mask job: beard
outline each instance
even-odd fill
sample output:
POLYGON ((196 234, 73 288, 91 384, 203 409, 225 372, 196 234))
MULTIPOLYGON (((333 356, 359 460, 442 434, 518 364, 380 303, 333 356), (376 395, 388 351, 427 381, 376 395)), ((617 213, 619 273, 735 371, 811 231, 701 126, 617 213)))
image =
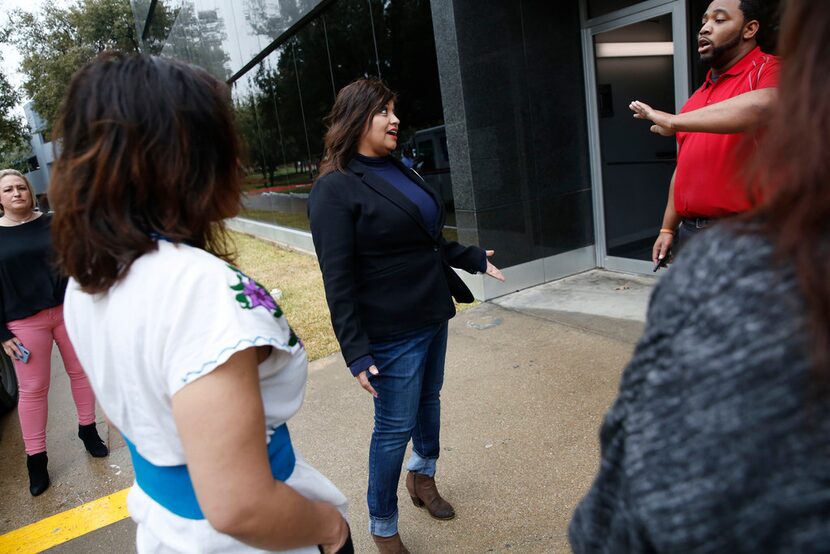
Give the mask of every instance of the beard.
POLYGON ((717 68, 722 66, 722 65, 729 60, 727 54, 741 43, 741 34, 739 31, 733 38, 723 44, 717 46, 713 46, 711 53, 707 55, 701 55, 700 62, 707 68, 717 68))

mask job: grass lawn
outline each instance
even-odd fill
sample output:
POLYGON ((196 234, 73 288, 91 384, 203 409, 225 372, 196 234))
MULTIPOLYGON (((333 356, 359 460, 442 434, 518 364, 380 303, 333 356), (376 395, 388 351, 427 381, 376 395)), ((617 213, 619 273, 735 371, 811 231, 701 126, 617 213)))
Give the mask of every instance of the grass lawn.
MULTIPOLYGON (((305 344, 310 360, 315 360, 339 351, 339 347, 331 327, 329 311, 325 299, 321 273, 316 258, 248 235, 232 232, 230 234, 236 246, 236 263, 240 268, 270 291, 275 288, 282 289, 282 298, 277 300, 292 327, 305 344)), ((476 304, 455 304, 458 311, 468 308, 476 304)))
POLYGON ((232 232, 230 234, 236 245, 236 264, 247 274, 256 280, 268 290, 278 288, 282 290, 282 298, 277 300, 292 327, 305 344, 310 360, 321 358, 338 351, 339 347, 331 327, 329 312, 325 299, 321 273, 316 258, 309 255, 278 246, 272 243, 246 235, 232 232))

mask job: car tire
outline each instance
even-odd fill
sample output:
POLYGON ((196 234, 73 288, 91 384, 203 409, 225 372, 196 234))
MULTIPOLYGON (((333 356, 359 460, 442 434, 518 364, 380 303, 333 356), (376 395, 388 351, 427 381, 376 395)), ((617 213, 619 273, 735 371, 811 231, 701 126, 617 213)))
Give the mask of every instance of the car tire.
POLYGON ((13 364, 10 358, 0 350, 0 413, 5 413, 11 410, 17 405, 19 393, 17 379, 13 364))

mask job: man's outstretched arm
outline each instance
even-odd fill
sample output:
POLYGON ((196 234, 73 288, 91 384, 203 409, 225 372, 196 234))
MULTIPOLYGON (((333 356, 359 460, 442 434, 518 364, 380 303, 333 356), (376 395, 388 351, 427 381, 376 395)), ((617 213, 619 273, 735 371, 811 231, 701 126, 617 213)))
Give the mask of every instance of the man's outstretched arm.
POLYGON ((651 106, 639 101, 632 102, 629 107, 634 113, 634 118, 649 120, 654 123, 650 131, 665 136, 669 136, 677 132, 702 132, 724 134, 744 132, 762 124, 770 115, 777 101, 777 88, 764 88, 739 95, 715 104, 711 104, 700 109, 680 114, 672 114, 653 109, 651 106))

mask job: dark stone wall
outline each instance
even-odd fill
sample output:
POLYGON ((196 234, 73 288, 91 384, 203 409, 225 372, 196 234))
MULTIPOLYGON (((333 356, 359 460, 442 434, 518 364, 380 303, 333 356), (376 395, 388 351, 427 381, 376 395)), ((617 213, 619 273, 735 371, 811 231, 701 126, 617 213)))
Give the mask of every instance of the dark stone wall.
POLYGON ((512 3, 499 0, 432 0, 432 10, 453 179, 459 239, 497 250, 499 265, 510 266, 593 244, 593 224, 582 54, 578 3, 555 3, 544 0, 520 0, 512 3))

